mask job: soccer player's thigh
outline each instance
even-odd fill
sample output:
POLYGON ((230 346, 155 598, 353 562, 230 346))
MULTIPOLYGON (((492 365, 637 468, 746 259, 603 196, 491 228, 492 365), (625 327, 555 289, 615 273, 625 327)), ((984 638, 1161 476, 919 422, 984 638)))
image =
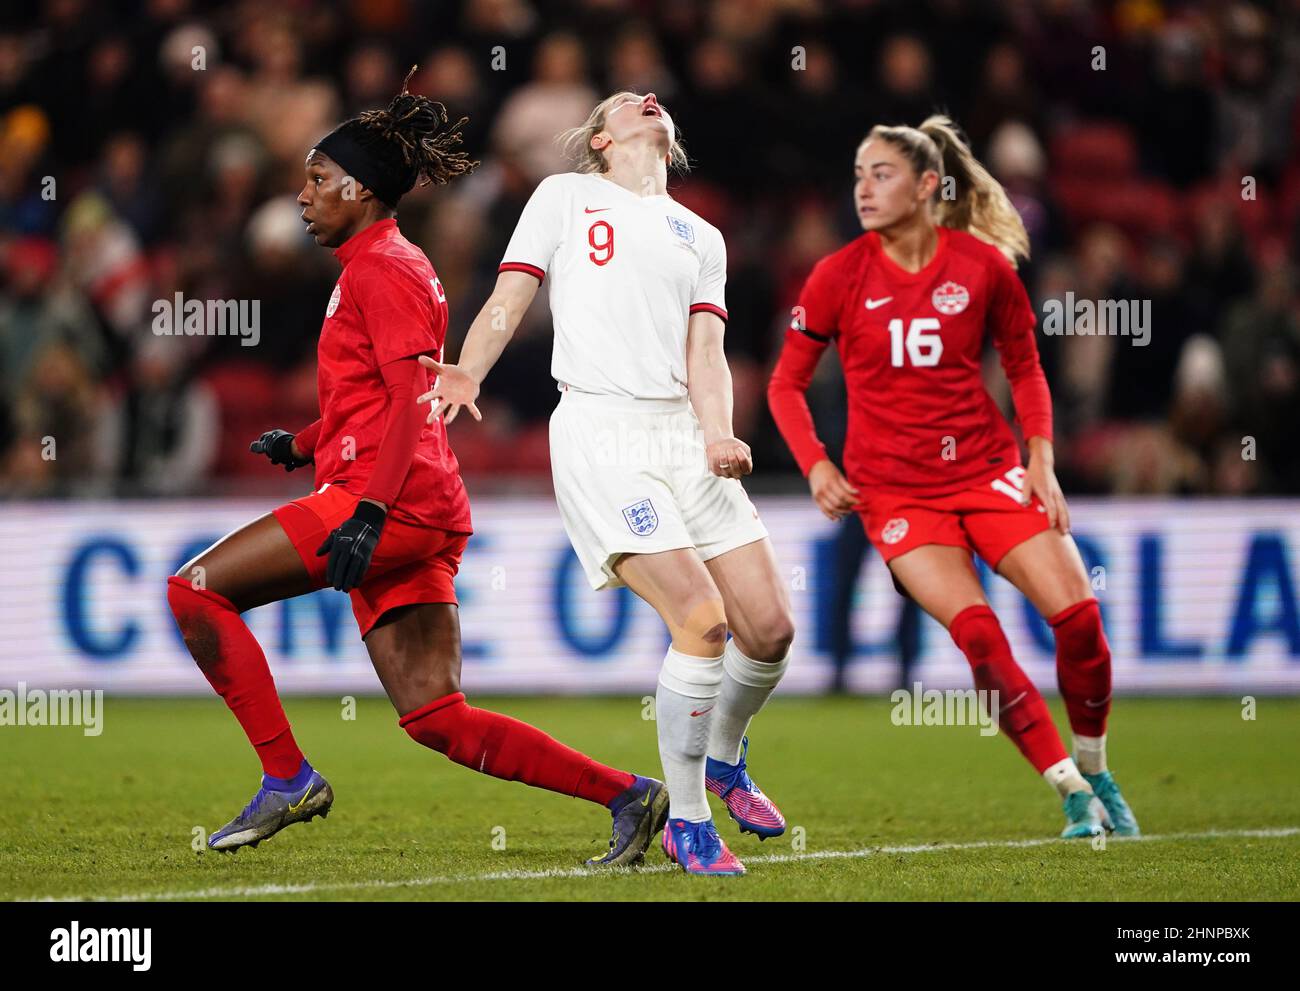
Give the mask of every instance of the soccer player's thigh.
POLYGON ((988 604, 973 565, 972 548, 957 512, 940 500, 927 500, 887 493, 868 493, 859 512, 867 536, 885 561, 896 583, 924 610, 948 629, 954 616, 969 606, 988 604))
POLYGON ((458 606, 454 603, 420 603, 395 607, 385 612, 363 639, 378 677, 399 715, 404 715, 434 700, 460 691, 461 645, 458 606))
POLYGON ((631 590, 655 609, 668 627, 674 648, 682 653, 699 657, 716 657, 722 653, 727 631, 727 618, 722 596, 712 577, 693 547, 650 553, 625 554, 614 563, 613 571, 631 590))
POLYGON ((269 603, 308 593, 316 587, 289 536, 273 514, 266 514, 222 538, 179 569, 176 576, 225 597, 241 612, 269 603))
POLYGON ((1019 589, 1044 617, 1053 616, 1073 605, 1093 596, 1085 565, 1073 538, 1054 529, 1048 529, 1024 540, 1006 552, 998 562, 995 570, 1019 589))
POLYGON ((918 605, 947 629, 959 613, 973 605, 987 605, 987 601, 975 570, 970 550, 964 547, 936 544, 921 544, 891 559, 888 564, 893 575, 918 605))
POLYGON ((704 562, 722 597, 728 625, 739 649, 747 657, 762 661, 778 661, 785 655, 794 634, 792 613, 787 589, 778 572, 777 563, 770 539, 765 537, 726 552, 704 562))

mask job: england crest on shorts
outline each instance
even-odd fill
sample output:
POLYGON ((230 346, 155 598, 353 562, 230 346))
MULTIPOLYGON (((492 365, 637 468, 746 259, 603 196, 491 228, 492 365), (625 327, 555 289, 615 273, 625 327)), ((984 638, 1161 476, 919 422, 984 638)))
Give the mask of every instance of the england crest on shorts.
POLYGON ((638 536, 646 536, 656 531, 659 520, 650 500, 645 499, 623 509, 622 513, 631 531, 638 536))
POLYGON ((668 215, 667 220, 671 229, 675 235, 682 239, 687 244, 695 244, 695 235, 693 227, 690 223, 668 215))

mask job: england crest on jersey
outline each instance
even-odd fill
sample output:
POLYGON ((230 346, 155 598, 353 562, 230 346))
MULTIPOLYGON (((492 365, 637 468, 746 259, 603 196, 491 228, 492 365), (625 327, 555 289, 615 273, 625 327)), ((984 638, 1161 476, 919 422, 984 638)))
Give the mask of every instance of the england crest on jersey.
POLYGON ((683 220, 668 215, 667 220, 671 229, 675 235, 682 239, 687 244, 695 244, 695 236, 693 225, 683 220))
POLYGON ((659 520, 650 500, 646 499, 622 509, 622 512, 631 531, 638 536, 646 536, 656 531, 659 520))

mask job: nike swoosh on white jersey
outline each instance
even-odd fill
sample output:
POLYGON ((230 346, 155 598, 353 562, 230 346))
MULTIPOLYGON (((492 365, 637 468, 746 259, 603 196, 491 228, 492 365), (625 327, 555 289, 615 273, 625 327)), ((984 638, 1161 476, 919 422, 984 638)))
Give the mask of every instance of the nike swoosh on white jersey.
POLYGON ((874 300, 870 298, 866 299, 865 303, 867 310, 873 310, 891 301, 894 297, 890 296, 878 300, 874 300))

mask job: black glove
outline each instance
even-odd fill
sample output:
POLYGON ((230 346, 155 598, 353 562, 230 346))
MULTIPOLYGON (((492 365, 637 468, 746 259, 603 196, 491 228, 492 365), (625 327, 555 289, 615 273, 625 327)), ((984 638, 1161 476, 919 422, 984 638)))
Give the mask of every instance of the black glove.
POLYGON ((250 452, 257 454, 265 454, 274 465, 284 465, 286 473, 298 468, 312 463, 310 459, 302 461, 294 457, 292 450, 292 443, 295 435, 279 428, 266 432, 250 445, 250 452))
POLYGON ((351 591, 361 583, 369 566, 386 518, 386 511, 374 503, 360 500, 353 515, 334 530, 316 552, 317 557, 329 553, 326 575, 328 584, 340 591, 351 591))

